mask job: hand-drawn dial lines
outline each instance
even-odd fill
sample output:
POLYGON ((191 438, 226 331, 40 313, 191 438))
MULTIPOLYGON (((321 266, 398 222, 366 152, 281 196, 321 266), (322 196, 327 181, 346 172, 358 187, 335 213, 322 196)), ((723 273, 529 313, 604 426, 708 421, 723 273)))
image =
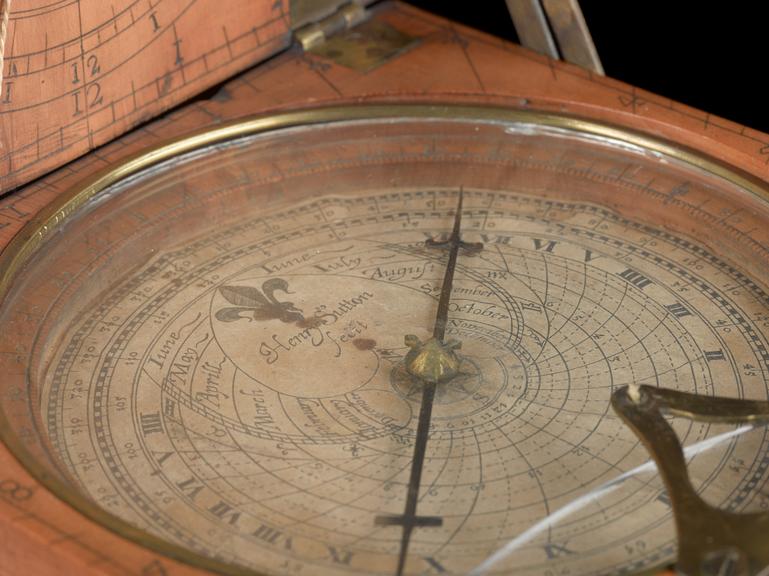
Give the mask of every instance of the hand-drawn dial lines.
MULTIPOLYGON (((139 526, 215 558, 272 572, 312 570, 389 572, 397 554, 398 531, 373 525, 376 514, 398 512, 402 503, 415 427, 413 391, 397 369, 405 350, 403 333, 427 326, 440 281, 442 256, 418 248, 425 236, 445 234, 452 218, 448 210, 422 210, 423 198, 448 192, 426 190, 322 199, 223 229, 161 254, 108 291, 64 336, 46 383, 46 424, 56 451, 90 496, 139 526), (342 215, 310 226, 306 219, 331 212, 342 215), (386 201, 397 203, 398 210, 382 210, 386 201)), ((463 574, 549 512, 645 461, 644 450, 608 409, 611 389, 633 382, 728 396, 766 394, 764 375, 769 358, 759 322, 768 298, 759 286, 691 240, 633 222, 592 204, 557 204, 569 216, 555 221, 547 217, 555 203, 539 198, 466 189, 467 239, 484 241, 485 251, 458 264, 448 335, 462 340, 466 376, 437 397, 419 511, 443 517, 443 526, 414 534, 412 569, 463 574), (506 207, 526 203, 526 218, 506 207)), ((651 565, 672 556, 672 529, 659 482, 648 476, 625 480, 615 496, 538 535, 510 559, 523 574, 568 562, 574 572, 589 574, 651 565)), ((748 504, 767 472, 766 438, 747 444, 732 441, 721 453, 693 462, 701 491, 735 509, 748 504), (746 449, 757 463, 735 474, 728 467, 746 449)), ((679 430, 685 444, 700 441, 718 432, 710 426, 688 423, 679 430)))

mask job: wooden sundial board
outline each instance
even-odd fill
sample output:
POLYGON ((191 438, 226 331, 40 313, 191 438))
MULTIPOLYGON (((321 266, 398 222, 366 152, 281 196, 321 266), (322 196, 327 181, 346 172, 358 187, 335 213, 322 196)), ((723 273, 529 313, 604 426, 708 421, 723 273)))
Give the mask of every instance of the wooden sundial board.
POLYGON ((288 0, 240 2, 233 0, 61 0, 53 2, 18 0, 12 3, 4 57, 0 106, 0 193, 8 191, 55 168, 143 122, 287 46, 290 41, 288 0))
MULTIPOLYGON (((321 56, 303 53, 297 47, 227 83, 211 100, 194 102, 134 131, 0 200, 0 247, 7 243, 37 211, 77 182, 143 148, 206 126, 256 113, 344 102, 385 102, 404 99, 432 102, 474 102, 554 111, 588 117, 644 131, 718 157, 761 179, 769 178, 769 136, 608 79, 596 77, 576 67, 552 61, 495 38, 456 25, 401 4, 386 4, 375 9, 375 18, 419 40, 410 49, 372 70, 358 71, 321 56)), ((66 573, 89 574, 140 574, 144 576, 199 574, 197 570, 122 539, 73 510, 50 493, 21 466, 4 446, 0 448, 0 575, 66 573)), ((755 226, 749 214, 732 215, 727 207, 714 202, 707 209, 721 219, 733 218, 734 230, 752 230, 755 226)), ((764 245, 769 244, 769 230, 751 232, 764 245)), ((39 175, 47 170, 32 162, 39 175)), ((17 350, 0 350, 0 354, 16 354, 17 350)), ((683 201, 671 195, 671 202, 683 201)))

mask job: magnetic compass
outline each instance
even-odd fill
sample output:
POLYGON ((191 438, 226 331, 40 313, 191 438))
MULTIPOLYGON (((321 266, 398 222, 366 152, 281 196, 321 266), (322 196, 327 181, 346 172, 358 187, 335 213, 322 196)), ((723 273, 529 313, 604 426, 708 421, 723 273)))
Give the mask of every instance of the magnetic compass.
POLYGON ((684 574, 762 574, 769 565, 769 441, 767 437, 769 336, 769 191, 759 134, 712 120, 702 129, 689 126, 687 113, 620 90, 586 72, 471 34, 396 4, 387 5, 357 27, 279 57, 224 87, 211 102, 193 104, 3 199, 0 264, 0 531, 14 544, 0 554, 0 573, 75 571, 112 574, 381 575, 543 575, 654 574, 672 568, 684 574), (516 90, 523 74, 502 85, 490 64, 512 63, 529 75, 527 98, 516 90), (268 109, 283 95, 288 110, 268 109), (466 72, 448 54, 467 57, 466 72))
MULTIPOLYGON (((769 214, 761 187, 702 158, 675 153, 652 141, 564 118, 487 108, 396 106, 325 109, 237 123, 149 152, 87 184, 51 209, 35 235, 19 239, 7 251, 1 346, 27 351, 28 361, 6 355, 3 436, 24 463, 78 510, 151 547, 225 573, 366 573, 541 574, 547 569, 592 574, 650 569, 676 559, 670 498, 644 446, 611 407, 612 393, 649 394, 642 385, 698 395, 765 400, 767 302, 762 247, 723 216, 727 201, 758 227, 769 214)), ((733 512, 765 508, 766 438, 763 428, 674 419, 672 424, 689 454, 687 478, 704 502, 733 512)))

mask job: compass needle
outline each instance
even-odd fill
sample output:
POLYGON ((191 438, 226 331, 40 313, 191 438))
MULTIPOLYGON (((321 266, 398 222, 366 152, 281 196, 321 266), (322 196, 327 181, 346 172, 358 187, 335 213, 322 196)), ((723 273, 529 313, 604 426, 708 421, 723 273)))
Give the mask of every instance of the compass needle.
POLYGON ((448 258, 439 297, 432 338, 422 344, 416 336, 407 335, 404 340, 411 349, 405 357, 406 371, 422 383, 422 395, 404 514, 397 520, 403 527, 396 575, 401 576, 404 570, 411 536, 418 519, 416 512, 427 445, 434 399, 437 386, 454 378, 459 374, 460 361, 454 352, 462 344, 455 340, 448 342, 444 341, 456 265, 459 250, 463 245, 460 234, 464 191, 460 186, 452 231, 447 243, 439 243, 430 238, 425 243, 429 246, 439 246, 443 245, 448 247, 448 258))

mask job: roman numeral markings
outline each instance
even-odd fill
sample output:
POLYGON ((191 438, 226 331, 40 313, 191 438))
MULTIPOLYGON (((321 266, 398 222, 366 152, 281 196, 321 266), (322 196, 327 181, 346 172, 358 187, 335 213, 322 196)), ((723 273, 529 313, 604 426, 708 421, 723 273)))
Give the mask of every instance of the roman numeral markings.
POLYGON ((667 305, 664 307, 673 315, 677 318, 680 318, 691 315, 691 313, 683 304, 679 303, 667 305))
MULTIPOLYGON (((162 469, 164 462, 170 458, 175 452, 163 452, 151 451, 155 459, 162 469)), ((151 475, 156 476, 161 474, 161 470, 157 469, 152 472, 151 475)))
POLYGON ((228 504, 221 500, 207 510, 222 520, 228 521, 230 525, 236 524, 241 515, 238 511, 228 504))
POLYGON ((543 240, 536 238, 533 239, 535 250, 541 250, 547 252, 552 253, 556 246, 558 242, 552 240, 548 241, 543 240))
POLYGON ((291 541, 291 537, 287 537, 281 531, 266 524, 260 524, 258 528, 251 533, 251 535, 269 544, 277 544, 282 540, 286 541, 283 546, 286 550, 291 550, 292 543, 291 541))
POLYGON ((618 274, 621 277, 638 288, 642 289, 654 282, 638 272, 629 268, 618 274))
POLYGON ((257 529, 252 532, 253 536, 263 541, 274 545, 281 541, 281 539, 285 539, 284 547, 290 550, 292 547, 292 541, 291 537, 285 538, 283 532, 265 524, 261 524, 257 529))
POLYGON ((156 455, 156 459, 158 463, 162 465, 164 462, 174 454, 174 452, 154 452, 153 450, 153 454, 156 455))
POLYGON ((282 534, 279 530, 268 526, 262 523, 252 534, 254 536, 262 540, 271 544, 275 544, 282 534))
POLYGON ((481 234, 481 239, 484 244, 495 244, 510 245, 512 237, 510 236, 506 236, 496 235, 492 236, 487 234, 481 234))
POLYGON ((163 433, 163 429, 162 420, 159 412, 148 414, 140 414, 140 425, 142 432, 145 437, 151 434, 158 433, 163 433))
POLYGON ((194 477, 189 478, 189 479, 179 483, 177 483, 177 487, 190 499, 194 499, 197 495, 205 486, 194 477))
MULTIPOLYGON (((503 247, 512 246, 524 241, 529 241, 522 238, 518 238, 511 236, 488 234, 480 234, 481 239, 484 244, 494 245, 498 245, 503 247)), ((550 240, 539 238, 531 238, 534 249, 541 252, 554 253, 557 251, 564 252, 560 247, 560 242, 556 240, 550 240)), ((566 252, 566 257, 580 257, 573 252, 583 251, 583 260, 585 264, 601 257, 596 255, 590 250, 567 245, 566 252)))

